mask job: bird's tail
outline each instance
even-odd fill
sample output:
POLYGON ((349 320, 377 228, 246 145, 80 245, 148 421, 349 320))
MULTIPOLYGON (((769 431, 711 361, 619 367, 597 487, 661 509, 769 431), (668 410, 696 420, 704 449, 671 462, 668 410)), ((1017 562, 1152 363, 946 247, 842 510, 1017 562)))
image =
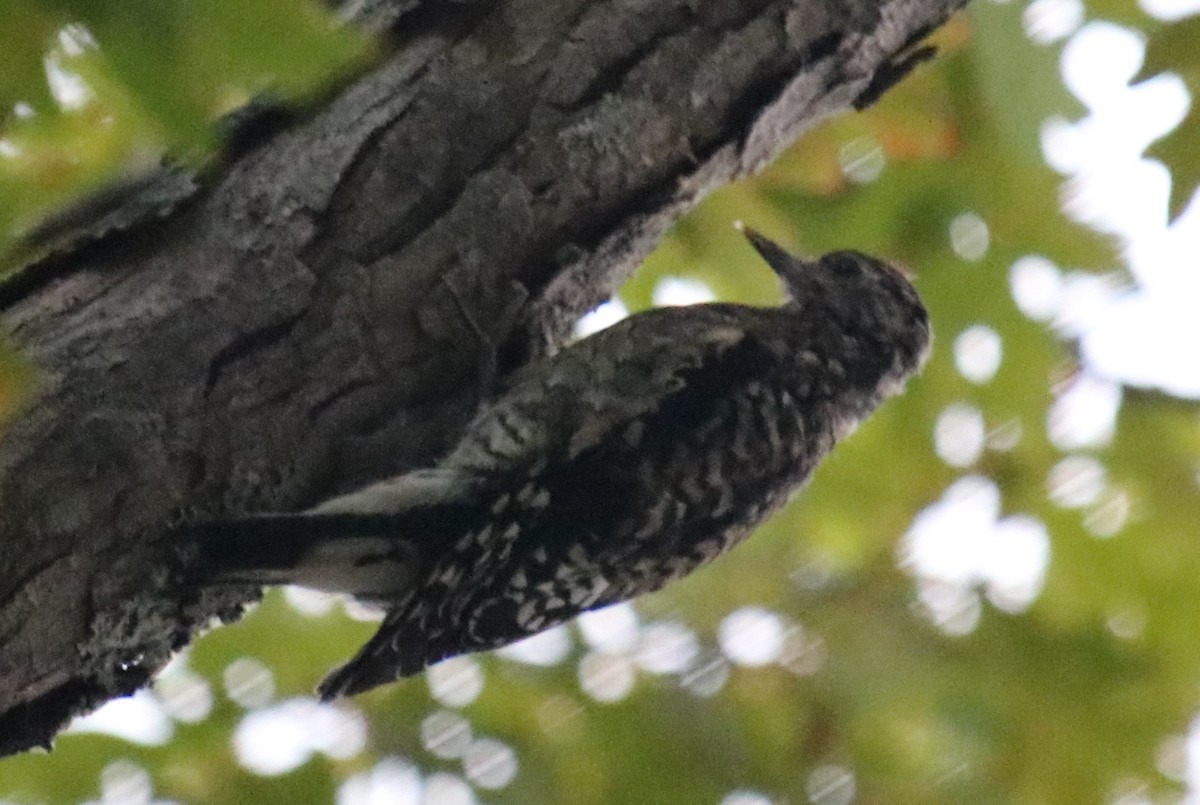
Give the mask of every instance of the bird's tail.
POLYGON ((183 553, 193 581, 199 585, 242 583, 263 585, 296 584, 373 599, 393 600, 410 586, 421 565, 466 529, 476 526, 487 513, 481 510, 476 479, 454 471, 434 469, 411 472, 333 499, 307 512, 257 515, 200 522, 183 527, 183 553))
POLYGON ((370 598, 387 598, 409 585, 420 559, 410 515, 332 513, 303 513, 259 515, 194 523, 181 530, 185 538, 191 579, 199 585, 230 584, 280 585, 295 584, 370 598))

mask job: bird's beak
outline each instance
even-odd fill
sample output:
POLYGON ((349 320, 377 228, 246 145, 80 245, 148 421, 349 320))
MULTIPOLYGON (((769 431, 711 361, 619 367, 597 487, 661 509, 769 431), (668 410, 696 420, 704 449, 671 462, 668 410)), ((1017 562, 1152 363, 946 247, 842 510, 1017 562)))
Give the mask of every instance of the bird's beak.
POLYGON ((799 282, 812 281, 812 269, 817 265, 817 261, 803 260, 792 255, 774 242, 755 230, 738 221, 734 225, 747 239, 768 265, 785 281, 799 282))

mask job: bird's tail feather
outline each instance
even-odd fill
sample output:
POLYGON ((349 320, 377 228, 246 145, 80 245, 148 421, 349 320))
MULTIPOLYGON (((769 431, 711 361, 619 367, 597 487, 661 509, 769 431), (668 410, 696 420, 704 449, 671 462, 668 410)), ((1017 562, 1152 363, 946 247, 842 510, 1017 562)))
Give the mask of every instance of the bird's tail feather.
MULTIPOLYGON (((340 566, 366 568, 374 557, 404 553, 403 543, 410 541, 402 516, 389 515, 300 513, 260 515, 200 522, 189 525, 185 530, 194 554, 191 563, 195 579, 201 583, 300 584, 330 588, 315 582, 340 566)), ((349 592, 363 593, 361 589, 345 589, 349 592)))
POLYGON ((363 515, 317 515, 306 513, 282 513, 200 521, 187 525, 184 530, 197 547, 199 563, 215 572, 262 569, 293 566, 300 557, 318 543, 347 538, 378 535, 394 529, 394 524, 389 525, 385 516, 363 515))
POLYGON ((393 600, 404 593, 422 566, 445 550, 462 535, 486 523, 489 513, 479 500, 464 500, 416 506, 400 513, 368 513, 318 510, 293 514, 270 514, 197 522, 183 527, 191 579, 197 586, 236 583, 265 585, 296 584, 373 599, 393 600))

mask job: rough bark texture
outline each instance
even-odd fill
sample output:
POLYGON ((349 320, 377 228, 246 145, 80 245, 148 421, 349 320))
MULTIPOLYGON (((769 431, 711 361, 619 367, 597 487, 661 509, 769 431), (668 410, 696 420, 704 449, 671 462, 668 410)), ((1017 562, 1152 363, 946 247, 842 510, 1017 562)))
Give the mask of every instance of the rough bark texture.
MULTIPOLYGON (((211 616, 233 616, 250 592, 196 597, 172 582, 171 524, 184 516, 302 507, 338 491, 430 461, 448 446, 487 390, 510 368, 564 335, 573 321, 629 274, 671 224, 711 189, 761 167, 809 126, 879 89, 912 41, 942 21, 963 0, 480 0, 468 4, 403 0, 395 54, 304 121, 270 137, 224 167, 188 200, 161 219, 100 238, 38 267, 4 299, 3 331, 39 371, 35 402, 2 436, 0 472, 0 753, 47 743, 70 716, 140 687, 211 616)), ((388 19, 386 2, 369 2, 374 19, 388 19)))

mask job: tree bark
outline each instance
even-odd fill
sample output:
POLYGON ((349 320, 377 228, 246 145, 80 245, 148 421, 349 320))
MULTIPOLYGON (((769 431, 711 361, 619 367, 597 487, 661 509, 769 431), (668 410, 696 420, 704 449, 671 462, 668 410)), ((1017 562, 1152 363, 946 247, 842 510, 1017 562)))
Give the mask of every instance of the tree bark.
MULTIPOLYGON (((679 217, 717 186, 761 168, 806 128, 886 86, 901 54, 966 0, 504 0, 451 3, 393 2, 398 19, 393 54, 309 115, 224 162, 191 197, 160 217, 92 239, 31 268, 2 294, 4 334, 38 371, 34 400, 2 435, 0 480, 0 754, 48 743, 69 717, 138 688, 211 617, 234 617, 252 591, 195 594, 176 584, 170 526, 183 518, 260 510, 294 510, 362 483, 431 462, 450 444, 482 398, 512 368, 562 339, 578 316, 611 294, 679 217)), ((370 2, 375 19, 386 19, 387 2, 370 2)))

